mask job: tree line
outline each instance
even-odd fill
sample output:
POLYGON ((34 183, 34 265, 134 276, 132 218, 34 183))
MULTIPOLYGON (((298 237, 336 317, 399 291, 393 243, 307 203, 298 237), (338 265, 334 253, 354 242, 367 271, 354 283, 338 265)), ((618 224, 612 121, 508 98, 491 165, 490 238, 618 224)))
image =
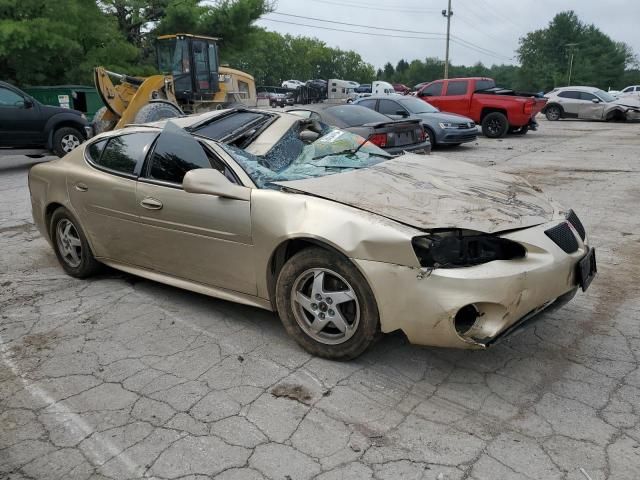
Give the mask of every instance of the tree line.
MULTIPOLYGON (((156 74, 154 40, 160 34, 184 32, 220 37, 220 62, 252 74, 259 85, 278 85, 285 79, 339 78, 368 83, 377 78, 410 86, 442 77, 444 62, 436 56, 409 61, 402 59, 395 66, 390 63, 377 70, 356 52, 331 47, 316 38, 278 34, 256 26, 255 21, 275 8, 271 0, 219 0, 214 3, 196 0, 15 0, 0 0, 0 79, 21 85, 84 84, 91 83, 93 66, 102 65, 111 70, 132 75, 156 74)), ((574 57, 571 83, 617 88, 640 82, 640 69, 631 48, 610 38, 593 25, 584 24, 572 11, 556 14, 546 28, 528 33, 521 38, 517 51, 520 65, 450 65, 450 76, 487 76, 495 78, 498 84, 528 91, 548 90, 567 83, 570 54, 574 57)))

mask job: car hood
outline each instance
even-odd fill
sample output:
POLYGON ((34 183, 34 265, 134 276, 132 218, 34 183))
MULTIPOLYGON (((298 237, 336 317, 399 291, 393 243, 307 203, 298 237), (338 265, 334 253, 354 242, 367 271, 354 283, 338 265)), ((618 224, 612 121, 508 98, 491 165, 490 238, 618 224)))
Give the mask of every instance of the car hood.
POLYGON ((466 163, 432 155, 425 156, 421 155, 406 154, 400 157, 377 164, 371 167, 348 172, 301 180, 281 182, 277 184, 296 191, 324 198, 380 215, 419 229, 448 228, 459 228, 491 233, 533 226, 548 222, 559 215, 559 209, 551 200, 522 178, 466 163))
POLYGON ((411 115, 414 117, 435 122, 451 122, 455 123, 474 122, 470 118, 460 115, 451 113, 441 112, 436 112, 432 113, 423 113, 411 115))

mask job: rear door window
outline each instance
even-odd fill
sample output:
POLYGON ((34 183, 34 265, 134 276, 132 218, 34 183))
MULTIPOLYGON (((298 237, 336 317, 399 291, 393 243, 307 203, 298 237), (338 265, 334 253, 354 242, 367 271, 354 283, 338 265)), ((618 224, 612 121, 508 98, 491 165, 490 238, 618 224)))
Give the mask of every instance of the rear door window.
POLYGON ((448 96, 465 95, 467 92, 469 82, 465 80, 466 81, 450 81, 448 82, 446 95, 448 96))
POLYGON ((89 147, 89 153, 90 161, 96 166, 112 172, 133 176, 138 174, 140 170, 145 157, 150 147, 157 135, 157 132, 138 132, 111 137, 104 146, 100 145, 101 141, 93 144, 89 147))
POLYGON ((563 91, 558 94, 558 97, 572 99, 580 99, 581 97, 580 92, 576 91, 563 91))
POLYGON ((375 110, 376 102, 376 100, 372 99, 366 99, 368 100, 359 101, 358 104, 359 105, 370 109, 375 110))
POLYGON ((405 111, 405 109, 395 101, 385 99, 381 99, 379 106, 379 112, 385 115, 398 115, 398 111, 405 111))

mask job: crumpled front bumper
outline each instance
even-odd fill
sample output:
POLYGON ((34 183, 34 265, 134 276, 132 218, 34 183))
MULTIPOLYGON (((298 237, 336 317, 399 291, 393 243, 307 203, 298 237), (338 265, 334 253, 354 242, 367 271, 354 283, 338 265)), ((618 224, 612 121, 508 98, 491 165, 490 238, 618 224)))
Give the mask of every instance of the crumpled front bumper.
POLYGON ((506 234, 502 236, 523 244, 527 249, 526 257, 518 260, 498 261, 467 268, 429 270, 366 260, 353 259, 367 279, 377 300, 382 332, 389 332, 402 329, 412 344, 462 348, 485 348, 511 332, 548 307, 568 301, 577 291, 576 265, 590 248, 576 236, 580 248, 568 255, 543 232, 559 223, 555 221, 549 223, 506 234), (470 304, 478 311, 477 320, 469 331, 460 333, 455 324, 456 313, 470 304))

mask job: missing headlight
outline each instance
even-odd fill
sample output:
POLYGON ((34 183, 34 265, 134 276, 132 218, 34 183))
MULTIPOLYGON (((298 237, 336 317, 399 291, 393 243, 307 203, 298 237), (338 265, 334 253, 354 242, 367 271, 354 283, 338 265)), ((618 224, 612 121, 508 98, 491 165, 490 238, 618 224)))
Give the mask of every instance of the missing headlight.
POLYGON ((496 260, 507 260, 522 258, 526 255, 526 249, 520 244, 513 241, 492 235, 466 230, 457 229, 434 232, 428 235, 412 238, 412 245, 422 267, 434 268, 456 268, 465 267, 487 263, 496 260))

